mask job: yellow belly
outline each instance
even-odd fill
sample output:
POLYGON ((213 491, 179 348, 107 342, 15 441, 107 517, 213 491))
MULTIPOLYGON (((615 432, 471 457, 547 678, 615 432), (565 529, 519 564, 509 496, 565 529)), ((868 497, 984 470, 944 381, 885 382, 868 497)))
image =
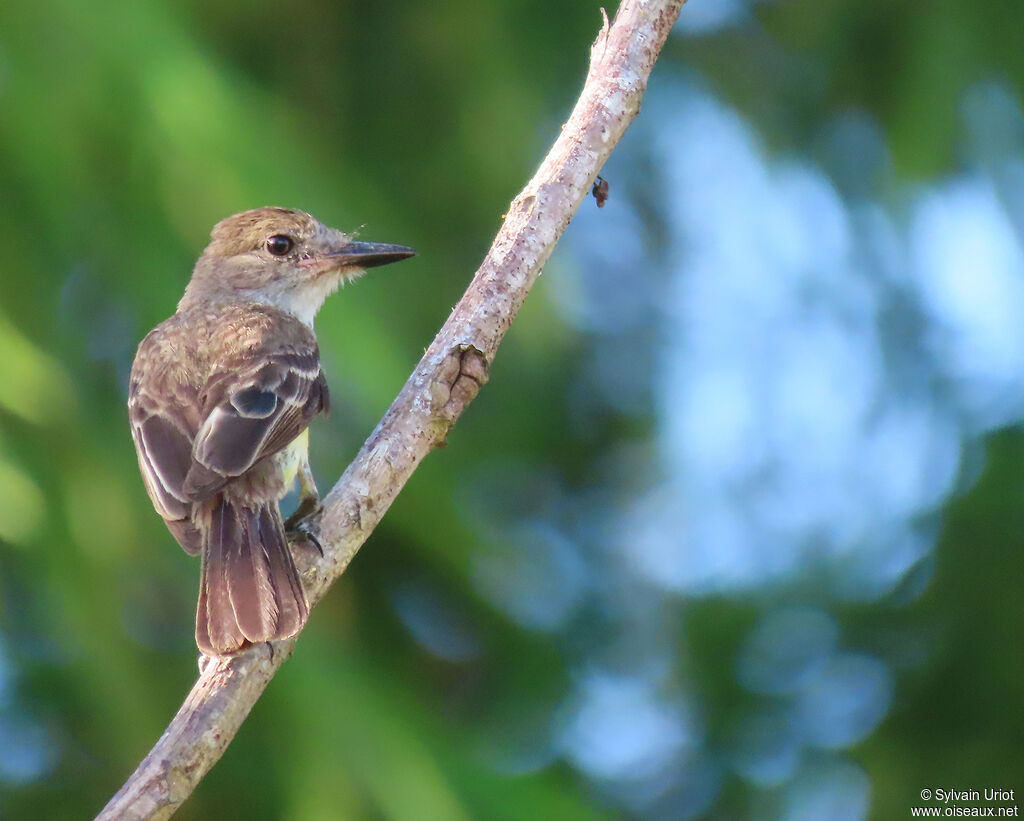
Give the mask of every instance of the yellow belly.
POLYGON ((307 428, 287 446, 274 456, 280 468, 285 493, 291 488, 296 479, 299 470, 308 460, 309 433, 307 428))

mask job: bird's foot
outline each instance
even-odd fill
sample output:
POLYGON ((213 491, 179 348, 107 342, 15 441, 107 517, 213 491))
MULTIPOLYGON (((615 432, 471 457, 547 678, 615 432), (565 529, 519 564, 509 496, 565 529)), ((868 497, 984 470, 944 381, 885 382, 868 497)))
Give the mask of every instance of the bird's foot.
POLYGON ((306 542, 313 545, 322 558, 324 554, 322 546, 319 540, 320 522, 323 509, 318 498, 310 496, 303 499, 294 513, 284 523, 286 534, 290 540, 306 542))

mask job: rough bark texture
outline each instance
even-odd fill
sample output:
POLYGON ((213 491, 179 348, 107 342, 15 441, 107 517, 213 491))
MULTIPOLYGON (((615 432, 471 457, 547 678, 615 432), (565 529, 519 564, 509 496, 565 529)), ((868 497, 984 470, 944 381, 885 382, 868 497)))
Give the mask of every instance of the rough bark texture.
MULTIPOLYGON (((318 526, 324 557, 302 568, 311 605, 320 599, 345 568, 380 520, 423 457, 445 440, 446 434, 485 383, 498 345, 569 221, 589 191, 604 162, 639 109, 648 76, 685 0, 624 0, 611 26, 606 20, 592 48, 586 85, 567 123, 536 174, 510 206, 503 225, 469 287, 382 420, 326 498, 318 526)), ((174 813, 222 754, 281 663, 291 655, 295 639, 253 649, 234 657, 209 659, 191 693, 151 751, 97 819, 166 819, 174 813)))

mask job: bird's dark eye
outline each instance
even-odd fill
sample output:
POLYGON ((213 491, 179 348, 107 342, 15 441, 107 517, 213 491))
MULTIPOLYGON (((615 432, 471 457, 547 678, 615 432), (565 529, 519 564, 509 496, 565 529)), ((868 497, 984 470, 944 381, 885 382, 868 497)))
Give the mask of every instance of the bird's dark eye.
POLYGON ((294 243, 292 239, 285 235, 273 235, 267 239, 266 246, 269 253, 275 256, 284 256, 292 250, 294 243))

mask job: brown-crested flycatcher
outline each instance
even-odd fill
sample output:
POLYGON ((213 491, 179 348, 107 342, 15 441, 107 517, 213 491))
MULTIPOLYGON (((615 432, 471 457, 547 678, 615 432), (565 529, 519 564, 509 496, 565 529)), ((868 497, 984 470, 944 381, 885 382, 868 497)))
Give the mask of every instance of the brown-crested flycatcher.
POLYGON ((174 315, 150 332, 139 346, 130 377, 129 416, 142 476, 156 510, 187 554, 203 554, 196 624, 196 643, 205 655, 231 655, 250 644, 289 637, 300 631, 309 609, 285 536, 278 504, 298 475, 302 510, 316 509, 318 499, 308 460, 308 425, 315 415, 328 407, 328 389, 321 367, 312 320, 328 295, 367 268, 401 260, 416 253, 405 246, 357 241, 300 211, 264 207, 232 216, 216 225, 174 315))

